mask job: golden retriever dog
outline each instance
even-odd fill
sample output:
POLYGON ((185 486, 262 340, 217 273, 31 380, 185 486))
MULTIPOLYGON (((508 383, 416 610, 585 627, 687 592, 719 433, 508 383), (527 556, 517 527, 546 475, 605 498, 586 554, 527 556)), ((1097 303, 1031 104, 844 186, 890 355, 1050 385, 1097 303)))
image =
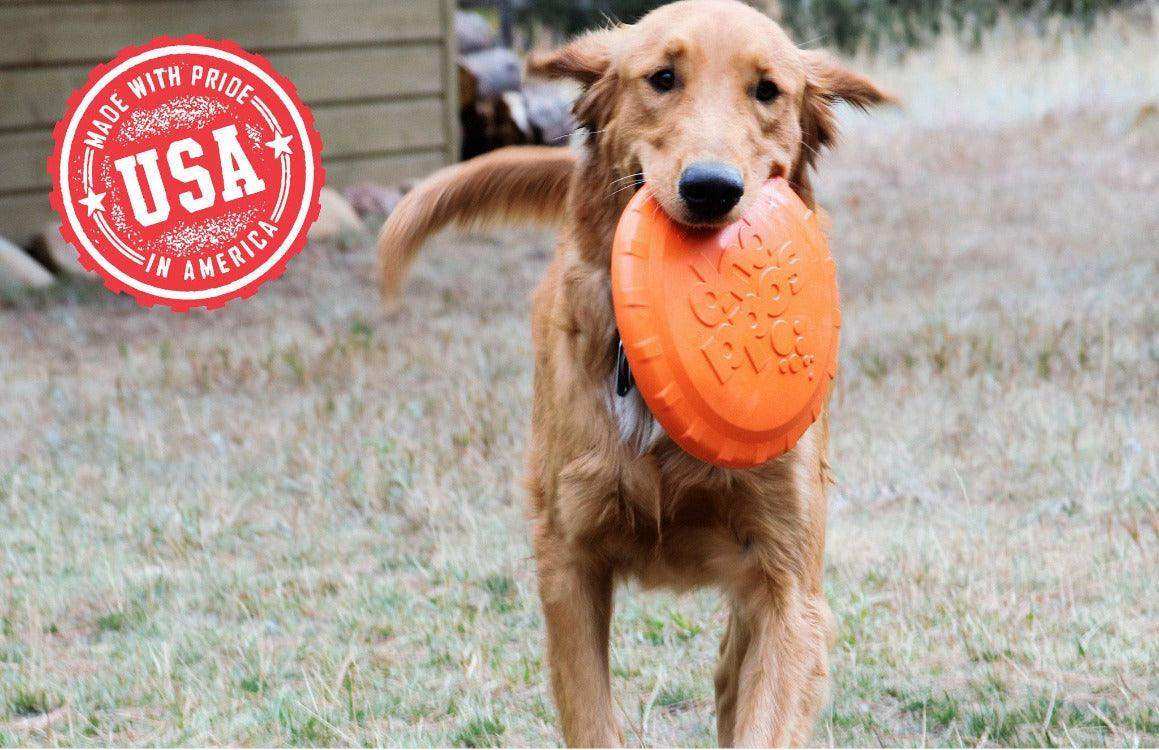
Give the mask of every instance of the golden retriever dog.
POLYGON ((809 175, 820 149, 835 141, 835 101, 866 107, 891 100, 877 85, 821 52, 799 49, 773 20, 736 0, 687 0, 658 8, 636 23, 595 31, 528 62, 531 74, 572 79, 583 87, 574 108, 583 142, 581 148, 511 147, 440 171, 407 195, 382 231, 379 243, 383 291, 388 304, 398 308, 404 272, 426 236, 447 225, 526 220, 562 222, 562 232, 554 258, 534 296, 531 329, 536 355, 532 417, 526 469, 540 595, 547 629, 547 662, 565 741, 572 746, 613 746, 622 741, 609 686, 609 628, 616 582, 633 578, 646 587, 719 587, 730 611, 715 677, 717 731, 720 745, 785 745, 806 743, 826 697, 831 617, 822 589, 826 504, 828 418, 824 414, 789 452, 756 468, 741 470, 711 466, 681 451, 657 424, 638 392, 616 393, 618 332, 610 293, 610 252, 618 218, 635 189, 645 184, 674 221, 710 227, 732 221, 746 208, 762 182, 783 175, 807 204, 814 204, 809 175))

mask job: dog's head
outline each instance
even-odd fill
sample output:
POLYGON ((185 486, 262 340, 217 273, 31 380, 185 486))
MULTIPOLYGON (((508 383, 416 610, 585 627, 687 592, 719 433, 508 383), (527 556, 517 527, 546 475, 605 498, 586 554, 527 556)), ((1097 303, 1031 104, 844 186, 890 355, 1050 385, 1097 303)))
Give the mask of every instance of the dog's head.
POLYGON ((892 100, 870 79, 846 69, 826 53, 799 49, 775 21, 736 0, 685 0, 658 8, 634 24, 591 32, 552 52, 531 57, 530 73, 577 80, 585 89, 575 107, 577 119, 588 129, 593 145, 628 185, 613 185, 612 193, 628 187, 632 178, 647 184, 667 213, 680 223, 709 226, 729 222, 744 210, 759 186, 772 176, 783 176, 800 185, 821 147, 831 144, 836 134, 832 104, 840 99, 863 108, 892 100))

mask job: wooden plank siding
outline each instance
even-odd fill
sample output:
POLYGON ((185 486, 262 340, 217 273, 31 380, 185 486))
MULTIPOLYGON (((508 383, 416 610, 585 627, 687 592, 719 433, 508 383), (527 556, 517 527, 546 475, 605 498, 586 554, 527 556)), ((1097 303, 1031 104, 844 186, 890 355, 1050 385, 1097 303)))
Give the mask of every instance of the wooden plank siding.
MULTIPOLYGON (((442 94, 442 72, 441 42, 390 47, 374 47, 337 50, 307 50, 271 53, 266 56, 273 66, 295 84, 302 99, 313 109, 321 104, 421 96, 437 97, 442 94)), ((48 67, 35 67, 0 70, 0 131, 40 126, 51 127, 63 114, 68 95, 87 81, 90 64, 64 64, 48 67)))
POLYGON ((192 0, 98 0, 87 2, 43 2, 1 5, 6 28, 22 31, 8 36, 0 47, 0 65, 102 61, 126 45, 144 43, 159 35, 197 33, 210 38, 228 38, 251 51, 264 53, 276 50, 361 45, 376 45, 410 41, 437 41, 443 38, 441 0, 192 0))
POLYGON ((0 25, 21 30, 0 46, 0 235, 23 241, 49 218, 47 162, 52 150, 51 128, 62 115, 69 94, 85 82, 91 65, 108 60, 122 46, 143 43, 158 35, 196 33, 212 38, 228 38, 267 57, 273 66, 291 80, 313 112, 322 140, 327 183, 339 187, 360 180, 395 182, 419 177, 456 158, 458 137, 452 0, 69 0, 19 0, 0 3, 0 25))

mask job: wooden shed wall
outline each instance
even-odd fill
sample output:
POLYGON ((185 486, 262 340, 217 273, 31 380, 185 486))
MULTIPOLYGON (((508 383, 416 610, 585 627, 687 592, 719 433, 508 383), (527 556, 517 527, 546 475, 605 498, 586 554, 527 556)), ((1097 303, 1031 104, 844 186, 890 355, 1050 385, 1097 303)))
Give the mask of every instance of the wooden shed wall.
POLYGON ((453 0, 94 0, 6 0, 0 4, 0 27, 8 30, 0 50, 0 234, 22 241, 53 216, 46 197, 50 186, 45 164, 52 151, 51 128, 62 115, 69 93, 84 83, 90 68, 128 44, 141 44, 156 36, 195 33, 211 38, 227 38, 268 58, 273 66, 295 83, 303 100, 311 107, 321 136, 328 184, 339 186, 363 179, 390 183, 421 176, 457 156, 457 106, 455 102, 453 0))

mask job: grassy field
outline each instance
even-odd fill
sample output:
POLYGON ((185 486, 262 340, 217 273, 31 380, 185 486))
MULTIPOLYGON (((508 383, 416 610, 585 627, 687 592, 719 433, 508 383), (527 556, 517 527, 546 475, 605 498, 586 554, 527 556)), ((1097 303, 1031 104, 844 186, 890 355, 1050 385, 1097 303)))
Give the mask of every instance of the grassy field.
MULTIPOLYGON (((557 744, 519 478, 529 407, 528 294, 550 255, 551 237, 541 232, 438 240, 419 265, 400 321, 379 317, 369 250, 310 249, 255 298, 220 311, 179 316, 149 311, 82 283, 0 305, 0 745, 557 744)), ((1154 33, 1106 24, 1091 38, 1058 35, 1036 43, 999 28, 976 53, 946 45, 898 63, 866 62, 908 99, 908 109, 874 118, 850 115, 844 147, 823 164, 819 195, 831 212, 845 307, 841 378, 833 401, 833 461, 840 480, 832 499, 827 591, 839 622, 832 699, 814 738, 822 745, 1154 745, 1159 743, 1159 513, 1157 472, 1159 377, 1159 121, 1154 33)), ((679 598, 627 589, 618 597, 612 653, 615 693, 630 744, 713 743, 711 672, 725 613, 712 591, 679 598)))

